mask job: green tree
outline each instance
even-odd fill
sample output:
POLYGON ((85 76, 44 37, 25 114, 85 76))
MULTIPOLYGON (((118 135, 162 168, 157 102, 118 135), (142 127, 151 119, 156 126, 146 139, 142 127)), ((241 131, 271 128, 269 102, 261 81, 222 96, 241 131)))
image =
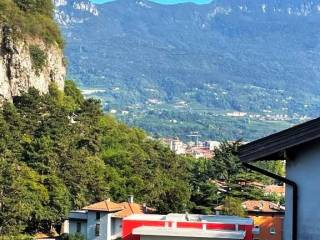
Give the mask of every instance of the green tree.
POLYGON ((242 205, 242 201, 240 199, 231 197, 227 196, 229 197, 226 197, 223 205, 223 214, 228 215, 240 216, 242 217, 246 216, 246 214, 245 210, 242 205))

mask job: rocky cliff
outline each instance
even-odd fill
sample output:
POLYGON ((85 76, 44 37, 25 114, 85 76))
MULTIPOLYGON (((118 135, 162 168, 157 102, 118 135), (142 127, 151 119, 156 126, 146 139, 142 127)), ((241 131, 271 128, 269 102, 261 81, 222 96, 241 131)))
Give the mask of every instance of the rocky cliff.
POLYGON ((48 92, 49 84, 54 83, 61 89, 63 89, 66 72, 66 69, 64 61, 63 52, 57 45, 49 45, 39 38, 16 38, 14 37, 10 28, 5 26, 0 26, 0 103, 5 100, 11 101, 14 96, 18 96, 23 92, 28 90, 30 87, 34 87, 43 93, 48 92))

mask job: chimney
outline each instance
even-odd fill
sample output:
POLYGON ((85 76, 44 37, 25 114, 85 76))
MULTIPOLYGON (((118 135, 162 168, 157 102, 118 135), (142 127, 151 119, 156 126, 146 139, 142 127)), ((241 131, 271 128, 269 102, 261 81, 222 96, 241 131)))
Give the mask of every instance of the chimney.
POLYGON ((142 209, 143 207, 143 213, 147 214, 146 213, 148 212, 146 203, 143 203, 142 209))
POLYGON ((134 203, 134 196, 132 195, 130 195, 128 201, 130 203, 134 203))

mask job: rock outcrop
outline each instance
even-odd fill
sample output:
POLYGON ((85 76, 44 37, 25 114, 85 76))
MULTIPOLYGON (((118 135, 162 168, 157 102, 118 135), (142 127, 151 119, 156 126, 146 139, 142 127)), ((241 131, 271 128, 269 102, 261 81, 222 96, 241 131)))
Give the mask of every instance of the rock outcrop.
POLYGON ((37 89, 42 93, 47 93, 51 83, 55 83, 60 89, 63 89, 66 72, 66 67, 64 61, 63 51, 57 46, 53 44, 47 44, 42 40, 38 38, 30 38, 18 39, 14 38, 11 29, 6 26, 0 26, 0 103, 4 101, 12 101, 14 96, 18 96, 23 92, 27 91, 31 86, 37 89), (32 59, 32 55, 30 49, 31 46, 38 49, 42 52, 45 57, 41 69, 35 67, 34 59, 32 59))

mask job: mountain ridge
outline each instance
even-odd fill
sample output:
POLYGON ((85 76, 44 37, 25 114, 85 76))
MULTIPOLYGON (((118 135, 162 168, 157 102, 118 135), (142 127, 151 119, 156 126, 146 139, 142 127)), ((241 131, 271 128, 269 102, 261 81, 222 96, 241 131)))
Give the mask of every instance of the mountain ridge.
MULTIPOLYGON (((82 21, 61 24, 67 40, 66 54, 71 58, 69 74, 74 77, 83 88, 98 88, 106 91, 95 95, 104 101, 106 110, 129 111, 135 120, 136 106, 146 111, 144 116, 139 115, 139 119, 146 119, 153 110, 160 112, 166 110, 186 113, 202 109, 211 113, 225 116, 227 112, 237 111, 256 116, 254 120, 280 115, 289 116, 280 118, 293 123, 302 119, 316 116, 319 110, 320 77, 319 64, 319 37, 317 23, 320 17, 320 1, 231 1, 219 0, 203 5, 189 4, 165 5, 143 1, 127 1, 123 0, 98 5, 94 5, 99 13, 97 17, 88 11, 78 10, 71 7, 58 9, 67 15, 81 18, 82 21), (187 107, 176 109, 176 102, 185 102, 187 107)), ((252 134, 244 132, 240 134, 230 134, 235 138, 252 134)), ((138 125, 150 130, 141 120, 138 125)), ((125 121, 130 121, 129 117, 125 117, 125 121)))

